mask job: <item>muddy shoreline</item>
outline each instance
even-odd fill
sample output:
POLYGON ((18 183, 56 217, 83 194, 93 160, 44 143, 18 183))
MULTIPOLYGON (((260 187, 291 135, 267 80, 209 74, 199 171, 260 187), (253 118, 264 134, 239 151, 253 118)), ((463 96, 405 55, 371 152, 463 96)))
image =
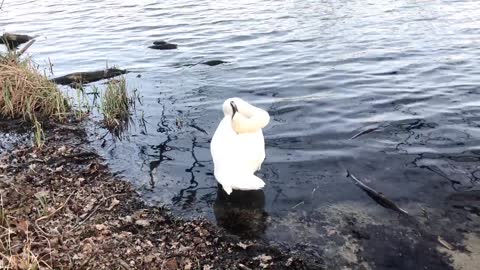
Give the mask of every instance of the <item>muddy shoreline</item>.
POLYGON ((1 120, 0 131, 16 138, 2 147, 0 158, 0 186, 2 201, 3 217, 0 221, 1 239, 0 251, 3 255, 0 261, 0 268, 13 265, 21 269, 29 264, 38 264, 44 269, 323 269, 322 260, 277 247, 273 247, 262 241, 242 239, 232 235, 204 220, 187 221, 176 218, 165 209, 147 206, 139 197, 131 184, 113 174, 89 144, 82 123, 73 121, 67 124, 45 123, 45 145, 39 149, 32 146, 28 136, 14 135, 28 130, 27 125, 19 130, 19 123, 14 124, 9 120, 1 120))

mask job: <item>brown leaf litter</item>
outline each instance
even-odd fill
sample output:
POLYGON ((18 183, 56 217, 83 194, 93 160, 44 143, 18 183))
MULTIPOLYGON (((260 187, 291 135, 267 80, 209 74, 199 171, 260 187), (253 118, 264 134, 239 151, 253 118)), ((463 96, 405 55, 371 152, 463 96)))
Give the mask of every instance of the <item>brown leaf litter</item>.
POLYGON ((242 240, 203 220, 186 221, 174 217, 164 209, 146 206, 136 194, 133 187, 112 174, 98 155, 89 147, 83 129, 73 129, 65 125, 50 124, 45 130, 46 142, 41 150, 22 143, 12 151, 0 155, 0 269, 162 269, 166 270, 185 269, 321 269, 320 258, 309 258, 272 247, 259 240, 242 240))

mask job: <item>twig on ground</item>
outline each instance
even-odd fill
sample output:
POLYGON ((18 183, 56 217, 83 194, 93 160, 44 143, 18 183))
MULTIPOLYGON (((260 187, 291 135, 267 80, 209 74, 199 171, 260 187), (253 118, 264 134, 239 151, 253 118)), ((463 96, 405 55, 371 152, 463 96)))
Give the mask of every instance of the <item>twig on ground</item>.
POLYGON ((252 270, 252 269, 240 263, 239 262, 238 266, 240 269, 245 270, 252 270))
POLYGON ((453 250, 454 248, 451 244, 447 242, 440 236, 437 237, 438 242, 444 246, 446 248, 450 250, 453 250))
POLYGON ((81 221, 77 224, 70 230, 66 233, 70 233, 74 231, 89 219, 93 216, 93 215, 98 209, 101 205, 109 199, 114 197, 119 196, 127 195, 127 193, 118 193, 120 194, 115 194, 107 197, 101 200, 93 210, 81 221))
POLYGON ((67 204, 70 199, 72 195, 76 193, 76 191, 73 191, 67 198, 63 204, 58 208, 50 214, 46 216, 41 217, 35 220, 35 226, 37 230, 38 230, 44 235, 52 237, 53 235, 50 234, 46 232, 40 227, 38 223, 39 221, 47 219, 51 217, 61 210, 67 204))
POLYGON ((35 223, 36 223, 42 220, 47 219, 51 217, 57 213, 59 211, 66 205, 73 194, 77 192, 75 191, 73 191, 67 198, 65 202, 58 208, 50 214, 46 216, 41 217, 37 219, 36 219, 35 223))

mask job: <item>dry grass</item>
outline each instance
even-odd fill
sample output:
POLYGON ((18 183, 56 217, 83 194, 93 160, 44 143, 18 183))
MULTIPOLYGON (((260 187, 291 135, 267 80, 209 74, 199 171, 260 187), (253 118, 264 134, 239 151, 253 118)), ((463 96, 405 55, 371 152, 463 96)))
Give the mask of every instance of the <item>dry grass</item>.
POLYGON ((38 116, 52 118, 62 120, 70 109, 67 101, 62 94, 52 82, 38 70, 29 58, 25 59, 19 59, 14 53, 9 53, 5 55, 0 55, 0 116, 4 118, 22 118, 29 121, 36 122, 38 116))
MULTIPOLYGON (((39 269, 40 263, 37 255, 32 252, 31 246, 33 242, 30 238, 24 245, 22 249, 21 253, 15 254, 13 255, 8 253, 4 254, 0 252, 0 256, 3 258, 0 261, 0 268, 7 270, 11 269, 14 270, 35 270, 39 269)), ((45 266, 41 269, 52 269, 49 267, 45 266)), ((42 265, 48 265, 44 262, 42 262, 42 265)), ((1 246, 4 243, 0 243, 1 246)), ((9 249, 12 247, 8 247, 9 249)))
POLYGON ((33 143, 38 147, 42 147, 44 138, 41 121, 42 119, 63 120, 70 109, 68 102, 53 82, 40 72, 30 58, 20 59, 13 51, 0 56, 0 118, 11 119, 21 118, 33 124, 33 143))
MULTIPOLYGON (((90 112, 95 105, 97 95, 93 101, 86 98, 85 93, 81 90, 77 90, 77 105, 75 110, 71 109, 75 106, 68 100, 52 81, 39 71, 37 66, 28 58, 22 60, 13 52, 0 54, 0 118, 11 119, 21 118, 32 124, 33 130, 32 140, 35 145, 39 147, 43 145, 44 137, 42 126, 44 119, 55 120, 64 120, 73 110, 77 118, 83 118, 90 112)), ((100 98, 101 102, 99 109, 104 118, 103 122, 108 129, 116 134, 122 133, 128 126, 131 119, 130 110, 135 107, 136 95, 129 97, 125 76, 109 81, 103 94, 100 98)))

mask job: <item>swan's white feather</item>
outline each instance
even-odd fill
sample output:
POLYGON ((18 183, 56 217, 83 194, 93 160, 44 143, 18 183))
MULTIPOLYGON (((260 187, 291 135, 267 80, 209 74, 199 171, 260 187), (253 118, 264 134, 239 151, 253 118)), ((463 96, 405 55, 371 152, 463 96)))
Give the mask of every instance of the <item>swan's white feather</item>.
MULTIPOLYGON (((238 98, 233 98, 225 101, 224 106, 224 117, 217 128, 211 142, 211 152, 214 164, 214 176, 228 194, 232 193, 232 189, 243 190, 255 190, 263 188, 265 184, 263 180, 253 174, 255 171, 259 170, 265 158, 265 147, 263 133, 261 128, 267 125, 269 121, 269 116, 267 112, 259 108, 253 106, 238 98), (238 123, 240 125, 258 126, 256 131, 244 133, 237 133, 232 126, 232 111, 229 107, 232 99, 238 107, 237 115, 239 113, 246 117, 247 121, 238 123)), ((237 121, 244 121, 242 118, 237 121)))

